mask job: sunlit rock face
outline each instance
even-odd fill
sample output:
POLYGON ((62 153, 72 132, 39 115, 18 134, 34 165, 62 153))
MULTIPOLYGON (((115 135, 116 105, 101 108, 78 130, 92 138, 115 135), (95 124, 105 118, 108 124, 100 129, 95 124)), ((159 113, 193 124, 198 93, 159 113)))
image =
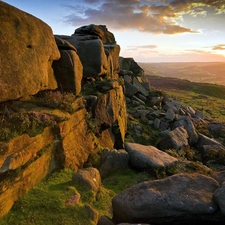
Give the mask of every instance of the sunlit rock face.
POLYGON ((57 89, 57 83, 55 79, 51 65, 53 60, 59 59, 60 54, 57 48, 51 28, 41 20, 35 17, 9 5, 1 1, 0 4, 0 36, 1 34, 0 43, 1 48, 0 53, 0 102, 16 99, 35 94, 41 90, 50 89, 57 89))

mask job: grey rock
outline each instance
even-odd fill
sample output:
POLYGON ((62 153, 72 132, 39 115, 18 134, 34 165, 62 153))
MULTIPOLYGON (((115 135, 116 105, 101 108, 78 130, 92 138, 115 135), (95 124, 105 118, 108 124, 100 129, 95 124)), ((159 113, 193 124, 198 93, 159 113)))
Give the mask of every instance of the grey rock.
POLYGON ((218 205, 220 209, 221 210, 223 215, 225 216, 225 183, 224 181, 220 188, 215 191, 214 196, 213 196, 215 201, 218 205))
POLYGON ((159 129, 161 121, 159 118, 155 118, 154 121, 154 127, 155 129, 159 129))
POLYGON ((144 103, 142 100, 135 96, 134 97, 133 95, 132 100, 139 102, 141 105, 145 105, 145 101, 144 103))
POLYGON ((138 81, 134 76, 133 79, 133 84, 138 90, 142 95, 147 96, 149 95, 148 91, 146 91, 146 90, 138 81))
POLYGON ((125 87, 125 96, 130 97, 131 97, 138 92, 138 89, 132 84, 126 81, 124 81, 125 87))
POLYGON ((199 146, 207 145, 211 145, 224 147, 221 143, 212 138, 210 138, 200 133, 198 135, 199 138, 197 143, 195 144, 199 146))
POLYGON ((111 219, 109 217, 105 216, 101 216, 97 224, 98 225, 115 225, 111 219))
POLYGON ((125 145, 125 149, 128 153, 129 154, 130 162, 133 166, 139 169, 156 169, 168 167, 172 165, 176 162, 177 162, 177 159, 162 151, 161 151, 153 146, 147 146, 135 143, 126 143, 125 145))
POLYGON ((174 149, 178 150, 183 146, 188 146, 188 134, 186 130, 181 126, 182 127, 178 127, 170 132, 168 136, 163 137, 159 142, 158 144, 159 148, 163 150, 174 149))
POLYGON ((173 221, 179 223, 189 222, 191 225, 193 221, 197 222, 202 220, 202 216, 206 215, 210 215, 210 219, 217 210, 217 206, 213 200, 213 194, 220 185, 212 178, 198 174, 183 174, 181 173, 162 180, 150 181, 144 182, 134 186, 124 191, 112 199, 113 213, 113 220, 118 223, 125 222, 134 223, 138 221, 145 221, 145 223, 153 223, 161 224, 170 222, 174 225, 173 221))
POLYGON ((124 81, 131 83, 132 81, 131 77, 129 75, 125 75, 124 77, 124 81))
POLYGON ((198 135, 192 122, 190 118, 191 117, 185 116, 187 117, 180 118, 179 120, 175 121, 173 125, 172 130, 180 126, 183 126, 187 132, 188 134, 188 139, 189 145, 191 145, 195 144, 198 140, 198 135))
POLYGON ((124 150, 123 149, 119 150, 111 149, 113 150, 105 149, 101 152, 100 166, 99 170, 102 178, 104 178, 108 176, 111 173, 121 169, 124 169, 128 167, 129 157, 128 153, 124 150))
POLYGON ((172 121, 175 119, 175 113, 173 109, 169 108, 166 112, 165 117, 167 120, 172 121))

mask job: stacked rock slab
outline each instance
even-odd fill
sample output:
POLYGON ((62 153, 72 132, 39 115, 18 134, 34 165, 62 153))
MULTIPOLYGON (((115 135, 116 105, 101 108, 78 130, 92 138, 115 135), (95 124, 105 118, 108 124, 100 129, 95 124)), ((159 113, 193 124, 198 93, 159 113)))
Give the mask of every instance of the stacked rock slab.
POLYGON ((29 96, 46 89, 57 89, 57 83, 54 76, 52 67, 51 67, 53 60, 59 59, 60 55, 58 50, 50 27, 42 21, 29 14, 21 11, 1 1, 0 2, 0 36, 1 34, 0 43, 1 48, 0 55, 0 102, 16 99, 29 96))
POLYGON ((81 83, 83 76, 83 66, 77 54, 77 49, 68 42, 59 38, 55 37, 55 39, 61 55, 60 59, 53 62, 53 66, 54 72, 59 88, 60 92, 72 92, 76 96, 80 93, 81 89, 81 83))

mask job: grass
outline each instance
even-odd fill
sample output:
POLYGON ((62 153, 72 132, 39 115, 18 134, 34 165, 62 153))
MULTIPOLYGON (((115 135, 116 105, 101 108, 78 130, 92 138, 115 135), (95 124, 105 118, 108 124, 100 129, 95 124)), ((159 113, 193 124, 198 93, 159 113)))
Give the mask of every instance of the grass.
POLYGON ((9 213, 0 219, 0 225, 29 225, 33 224, 44 225, 69 225, 73 224, 80 225, 86 224, 90 225, 97 224, 91 218, 88 208, 92 208, 93 210, 98 212, 98 217, 105 215, 112 216, 111 203, 111 199, 117 194, 133 185, 149 179, 148 175, 144 172, 140 172, 128 169, 113 174, 104 181, 98 193, 96 194, 86 188, 85 186, 72 182, 73 171, 69 169, 65 169, 63 170, 54 172, 26 194, 23 197, 16 201, 9 213), (65 203, 69 198, 78 193, 82 196, 79 203, 75 205, 65 206, 65 203))

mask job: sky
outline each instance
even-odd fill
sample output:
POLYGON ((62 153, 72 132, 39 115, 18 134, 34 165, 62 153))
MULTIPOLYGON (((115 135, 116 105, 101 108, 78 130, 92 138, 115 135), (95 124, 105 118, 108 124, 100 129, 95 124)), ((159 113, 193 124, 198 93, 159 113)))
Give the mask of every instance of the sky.
POLYGON ((77 28, 82 26, 91 24, 106 25, 109 31, 113 33, 117 42, 121 48, 120 56, 125 57, 132 57, 138 62, 204 62, 221 61, 225 62, 225 0, 2 0, 5 2, 37 17, 47 23, 52 29, 54 34, 72 35, 77 28))

